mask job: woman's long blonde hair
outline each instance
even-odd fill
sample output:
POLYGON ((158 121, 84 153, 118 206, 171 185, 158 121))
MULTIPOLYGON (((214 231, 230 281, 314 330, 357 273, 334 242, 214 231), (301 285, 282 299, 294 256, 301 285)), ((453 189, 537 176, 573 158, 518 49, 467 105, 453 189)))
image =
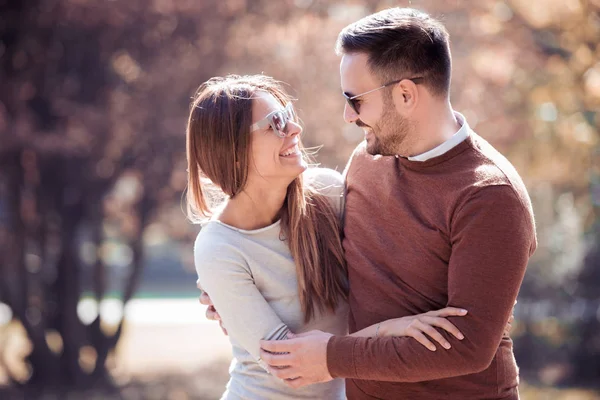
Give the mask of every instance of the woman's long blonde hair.
MULTIPOLYGON (((257 91, 267 91, 285 106, 291 99, 278 81, 263 75, 244 76, 230 75, 223 78, 213 78, 202 84, 193 99, 186 133, 188 170, 187 210, 191 221, 199 221, 211 215, 206 184, 202 180, 206 178, 226 195, 232 198, 239 194, 246 186, 251 155, 250 126, 252 122, 252 99, 257 91)), ((346 268, 343 253, 339 220, 328 200, 313 188, 304 184, 300 174, 288 187, 285 201, 281 213, 281 228, 283 236, 287 242, 296 265, 300 301, 306 322, 313 318, 317 311, 335 311, 341 300, 347 300, 346 268)))

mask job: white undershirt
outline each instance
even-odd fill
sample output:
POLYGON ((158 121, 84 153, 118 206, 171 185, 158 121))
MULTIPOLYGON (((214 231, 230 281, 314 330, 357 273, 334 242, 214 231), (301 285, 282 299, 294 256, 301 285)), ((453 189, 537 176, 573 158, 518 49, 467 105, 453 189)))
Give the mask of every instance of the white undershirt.
POLYGON ((461 126, 459 130, 450 138, 438 146, 430 150, 416 156, 408 157, 408 160, 413 161, 418 161, 423 162, 436 157, 441 156, 465 140, 469 135, 470 128, 464 116, 454 110, 454 114, 458 122, 461 126))

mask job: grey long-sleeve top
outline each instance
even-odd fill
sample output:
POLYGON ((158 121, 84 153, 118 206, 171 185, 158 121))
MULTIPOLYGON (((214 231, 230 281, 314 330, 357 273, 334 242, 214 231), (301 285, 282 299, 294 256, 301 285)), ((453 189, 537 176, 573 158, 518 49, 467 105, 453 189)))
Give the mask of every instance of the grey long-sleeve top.
MULTIPOLYGON (((336 313, 319 314, 306 325, 299 300, 295 265, 286 242, 280 240, 280 222, 255 230, 242 230, 224 224, 216 220, 211 220, 203 227, 197 238, 194 248, 196 268, 200 285, 208 292, 228 331, 234 358, 230 371, 231 378, 222 399, 345 399, 344 381, 339 379, 294 390, 266 372, 259 357, 260 339, 275 340, 284 339, 289 331, 296 333, 317 329, 339 335, 347 334, 347 303, 342 303, 336 313)), ((343 183, 341 175, 337 171, 321 168, 311 168, 305 172, 305 182, 319 188, 320 192, 329 198, 337 213, 341 215, 343 208, 343 183)))

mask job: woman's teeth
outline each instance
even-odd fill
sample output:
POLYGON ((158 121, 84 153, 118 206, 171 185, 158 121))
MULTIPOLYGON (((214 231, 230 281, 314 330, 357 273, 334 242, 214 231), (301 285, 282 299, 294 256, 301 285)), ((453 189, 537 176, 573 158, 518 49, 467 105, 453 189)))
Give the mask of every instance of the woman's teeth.
POLYGON ((294 145, 294 146, 288 149, 283 153, 280 154, 280 156, 284 157, 299 153, 299 149, 298 145, 294 145))

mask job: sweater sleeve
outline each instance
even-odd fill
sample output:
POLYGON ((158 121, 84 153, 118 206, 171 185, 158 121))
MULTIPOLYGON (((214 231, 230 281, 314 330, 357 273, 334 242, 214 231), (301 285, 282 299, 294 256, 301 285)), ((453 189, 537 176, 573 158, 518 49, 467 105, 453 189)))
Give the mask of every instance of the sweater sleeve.
POLYGON ((194 248, 195 267, 198 275, 198 281, 203 289, 209 293, 215 307, 218 311, 231 339, 245 349, 266 370, 266 366, 260 358, 260 340, 279 340, 286 339, 289 329, 269 305, 256 286, 251 273, 243 257, 233 244, 220 241, 219 238, 204 237, 201 231, 196 241, 194 248))
POLYGON ((411 338, 407 337, 364 338, 346 337, 331 337, 327 347, 327 362, 331 376, 368 380, 407 382, 428 381, 475 373, 485 370, 492 362, 500 343, 504 328, 509 318, 523 278, 528 260, 535 248, 535 234, 533 216, 523 204, 510 185, 484 187, 474 193, 454 215, 451 233, 452 251, 448 268, 448 305, 469 310, 467 316, 449 318, 461 331, 465 337, 462 341, 442 330, 437 329, 453 345, 450 350, 439 348, 434 353, 411 338))

